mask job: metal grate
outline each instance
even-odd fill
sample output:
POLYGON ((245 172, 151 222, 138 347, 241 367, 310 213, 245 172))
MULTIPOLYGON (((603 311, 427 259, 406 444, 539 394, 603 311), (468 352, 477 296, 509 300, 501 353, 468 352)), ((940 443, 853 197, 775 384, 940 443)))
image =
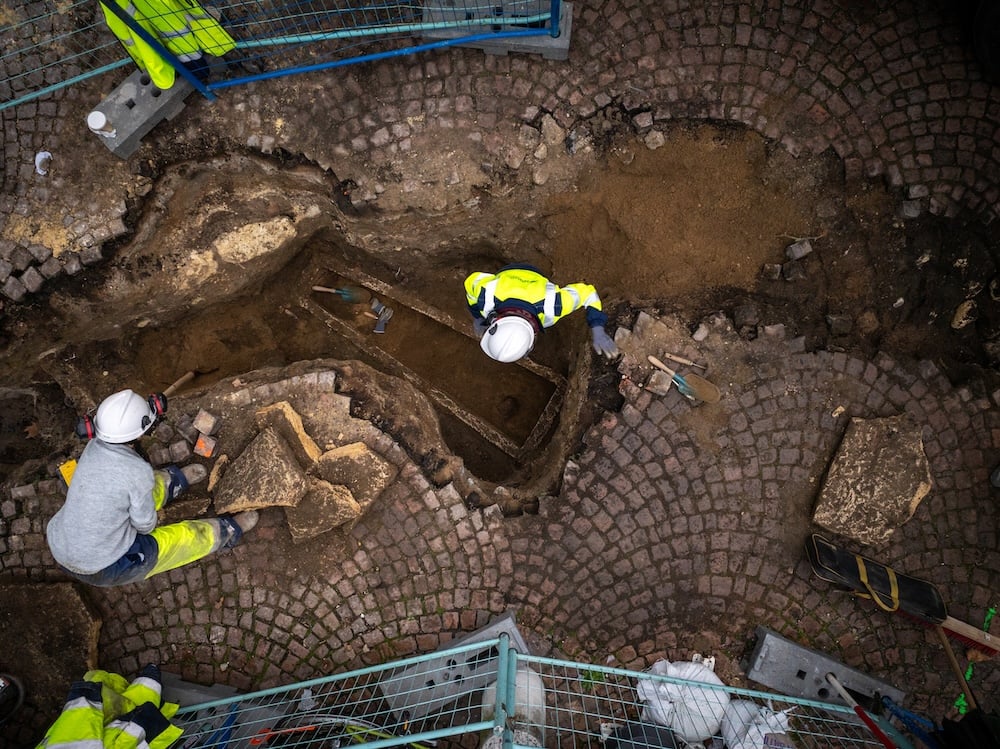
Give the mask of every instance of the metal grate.
MULTIPOLYGON (((716 719, 730 705, 730 715, 750 715, 760 708, 788 715, 786 735, 797 749, 872 747, 882 746, 848 707, 673 677, 524 655, 513 649, 505 635, 494 640, 474 643, 389 664, 180 709, 176 719, 186 729, 178 747, 248 748, 257 746, 325 749, 363 743, 369 749, 405 745, 425 749, 435 746, 551 747, 556 749, 586 747, 617 749, 668 746, 669 732, 650 721, 656 707, 641 696, 668 687, 699 699, 678 702, 690 724, 711 726, 710 735, 685 737, 695 746, 721 747, 726 727, 716 719), (456 666, 471 657, 486 659, 492 672, 487 680, 456 679, 456 666), (442 699, 440 685, 450 683, 449 699, 442 699), (424 675, 420 680, 411 678, 415 670, 424 675), (387 692, 397 696, 392 704, 386 698, 387 692), (409 709, 393 710, 403 702, 409 709)), ((880 720, 882 727, 895 736, 901 749, 911 745, 890 725, 880 720)), ((673 732, 678 746, 685 746, 683 729, 673 732)))

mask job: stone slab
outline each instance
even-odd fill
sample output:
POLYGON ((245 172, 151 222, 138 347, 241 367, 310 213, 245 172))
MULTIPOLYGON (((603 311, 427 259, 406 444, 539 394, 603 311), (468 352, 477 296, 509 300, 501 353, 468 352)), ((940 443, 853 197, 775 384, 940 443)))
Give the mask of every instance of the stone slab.
POLYGON ((307 480, 289 444, 274 429, 265 429, 254 438, 240 456, 231 463, 219 481, 214 498, 217 511, 221 513, 230 513, 273 506, 296 506, 308 490, 307 480))
POLYGON ((396 478, 398 470, 395 466, 371 450, 362 442, 355 442, 323 453, 317 464, 317 471, 324 480, 332 484, 340 484, 347 487, 359 505, 361 512, 366 511, 377 498, 396 478))
POLYGON ((909 415, 874 419, 852 418, 829 468, 814 511, 813 521, 824 528, 867 545, 876 545, 886 542, 897 528, 911 518, 921 500, 930 492, 932 482, 928 461, 924 452, 920 426, 909 415))
POLYGON ((286 518, 293 540, 297 542, 315 537, 335 528, 357 520, 362 515, 362 509, 348 488, 342 485, 334 485, 324 480, 308 477, 309 489, 297 506, 285 508, 286 518))

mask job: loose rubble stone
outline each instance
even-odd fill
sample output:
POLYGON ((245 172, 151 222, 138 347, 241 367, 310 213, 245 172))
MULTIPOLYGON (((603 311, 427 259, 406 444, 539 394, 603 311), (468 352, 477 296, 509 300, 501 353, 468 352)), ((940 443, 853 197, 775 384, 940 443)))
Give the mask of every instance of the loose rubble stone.
POLYGON ((548 114, 542 117, 541 126, 542 141, 551 147, 561 143, 566 139, 566 132, 556 121, 552 116, 548 114))
POLYGON ((811 253, 813 249, 811 243, 808 239, 802 239, 786 247, 786 256, 791 260, 798 260, 806 256, 811 253))
POLYGON ((789 261, 782 265, 782 272, 786 281, 796 281, 806 278, 806 272, 802 265, 796 261, 789 261))
POLYGON ((298 506, 285 508, 285 515, 292 538, 296 542, 316 537, 340 526, 356 521, 362 514, 362 509, 348 488, 342 485, 334 485, 321 479, 308 477, 309 489, 298 506))
POLYGON ((887 542, 896 529, 910 518, 931 488, 931 476, 928 461, 924 452, 920 426, 907 413, 899 416, 876 419, 852 418, 830 466, 813 515, 813 521, 822 527, 865 544, 875 545, 887 542))
POLYGON ((317 463, 317 471, 322 478, 332 484, 346 485, 364 512, 382 492, 396 477, 398 470, 394 465, 372 451, 362 442, 355 442, 323 453, 317 463))
POLYGON ((281 401, 256 411, 255 422, 258 428, 263 430, 269 428, 276 430, 293 450, 300 465, 309 466, 319 460, 321 452, 315 442, 306 432, 300 416, 287 401, 281 401))
POLYGON ((13 270, 13 266, 8 260, 0 258, 0 282, 4 281, 9 277, 13 270))
POLYGON ((761 276, 767 280, 777 280, 781 278, 782 274, 782 264, 764 264, 762 267, 761 276))
POLYGON ((307 491, 308 483, 292 449, 276 430, 269 428, 261 432, 231 464, 219 481, 214 498, 217 512, 228 513, 273 506, 297 506, 307 491))
POLYGON ((199 410, 192 422, 192 426, 203 435, 211 435, 215 433, 219 423, 218 417, 202 409, 199 410))
POLYGON ((183 439, 170 444, 169 449, 170 458, 173 462, 178 463, 182 462, 191 457, 191 448, 189 443, 183 439))

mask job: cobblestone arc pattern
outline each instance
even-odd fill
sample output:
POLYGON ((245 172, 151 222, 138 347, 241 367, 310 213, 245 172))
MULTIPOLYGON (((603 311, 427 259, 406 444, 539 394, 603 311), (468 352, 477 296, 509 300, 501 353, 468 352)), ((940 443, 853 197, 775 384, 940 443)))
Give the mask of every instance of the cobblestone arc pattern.
MULTIPOLYGON (((626 667, 643 668, 659 657, 684 660, 696 650, 738 659, 757 625, 763 625, 908 690, 912 709, 943 716, 955 689, 943 651, 927 629, 839 592, 813 577, 802 553, 809 501, 847 423, 832 415, 838 405, 854 416, 885 416, 908 412, 921 423, 935 488, 886 547, 862 552, 938 585, 953 616, 978 626, 1000 579, 996 502, 987 474, 1000 449, 1000 414, 990 401, 951 387, 931 362, 903 366, 884 354, 869 362, 841 353, 803 353, 797 338, 782 361, 761 358, 755 377, 725 389, 709 430, 695 431, 691 405, 675 393, 661 399, 642 394, 591 428, 579 458, 566 468, 562 495, 544 500, 539 515, 506 520, 495 512, 469 512, 452 486, 435 489, 389 437, 381 434, 368 445, 401 468, 399 476, 352 534, 340 562, 323 570, 289 568, 271 552, 271 541, 286 531, 280 510, 265 511, 260 526, 236 549, 138 585, 88 590, 104 619, 100 643, 102 667, 130 674, 151 660, 201 683, 221 682, 243 689, 266 687, 430 650, 512 608, 538 651, 602 663, 610 655, 626 667)), ((0 566, 4 575, 33 580, 62 579, 45 547, 43 525, 63 500, 50 481, 18 488, 0 503, 0 566)), ((984 696, 1000 693, 1000 669, 988 662, 977 666, 975 688, 984 696)))
MULTIPOLYGON (((829 2, 706 3, 648 0, 575 0, 574 37, 568 62, 558 63, 527 55, 487 56, 477 51, 454 49, 307 77, 310 105, 317 116, 294 123, 280 113, 301 106, 282 81, 228 89, 214 105, 194 99, 169 138, 199 139, 213 135, 268 153, 279 147, 329 166, 334 158, 352 156, 376 164, 378 154, 406 152, 420 131, 459 129, 478 134, 491 157, 500 157, 505 131, 548 111, 567 129, 583 123, 606 107, 622 107, 639 135, 678 120, 699 119, 742 123, 797 154, 832 149, 842 158, 848 178, 883 179, 922 209, 953 216, 965 207, 992 222, 1000 203, 997 138, 1000 134, 1000 97, 974 61, 955 18, 937 0, 911 0, 873 7, 829 2)), ((0 293, 8 303, 21 302, 50 279, 102 260, 102 244, 125 233, 125 194, 115 206, 101 206, 58 190, 33 172, 33 154, 47 148, 57 160, 72 157, 60 150, 60 129, 80 126, 87 110, 101 95, 99 85, 82 84, 0 113, 4 134, 0 229, 11 214, 30 216, 34 204, 63 201, 69 249, 0 242, 0 293)), ((114 156, 95 147, 95 165, 114 156)))

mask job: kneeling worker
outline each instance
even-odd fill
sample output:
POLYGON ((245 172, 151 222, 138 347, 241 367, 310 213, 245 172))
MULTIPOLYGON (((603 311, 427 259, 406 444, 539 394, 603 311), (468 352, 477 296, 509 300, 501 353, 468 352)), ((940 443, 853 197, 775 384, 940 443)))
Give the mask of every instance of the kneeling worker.
POLYGON ((543 277, 537 268, 525 264, 504 266, 497 274, 477 272, 468 276, 465 281, 467 301, 482 350, 495 361, 512 363, 527 355, 533 348, 536 338, 542 331, 581 307, 585 308, 587 323, 591 330, 592 344, 597 353, 612 359, 619 355, 618 348, 605 330, 608 317, 602 310, 601 301, 594 286, 582 282, 560 287, 543 277))
POLYGON ((257 525, 258 512, 252 511, 202 520, 190 520, 157 527, 157 510, 183 493, 191 483, 201 480, 208 474, 201 465, 169 466, 158 472, 134 450, 138 439, 151 430, 166 408, 166 398, 160 394, 144 398, 129 389, 111 395, 99 405, 93 422, 94 436, 84 449, 70 481, 64 505, 49 522, 46 529, 48 545, 55 560, 70 576, 94 586, 107 587, 136 582, 200 559, 217 550, 234 546, 245 532, 257 525))

